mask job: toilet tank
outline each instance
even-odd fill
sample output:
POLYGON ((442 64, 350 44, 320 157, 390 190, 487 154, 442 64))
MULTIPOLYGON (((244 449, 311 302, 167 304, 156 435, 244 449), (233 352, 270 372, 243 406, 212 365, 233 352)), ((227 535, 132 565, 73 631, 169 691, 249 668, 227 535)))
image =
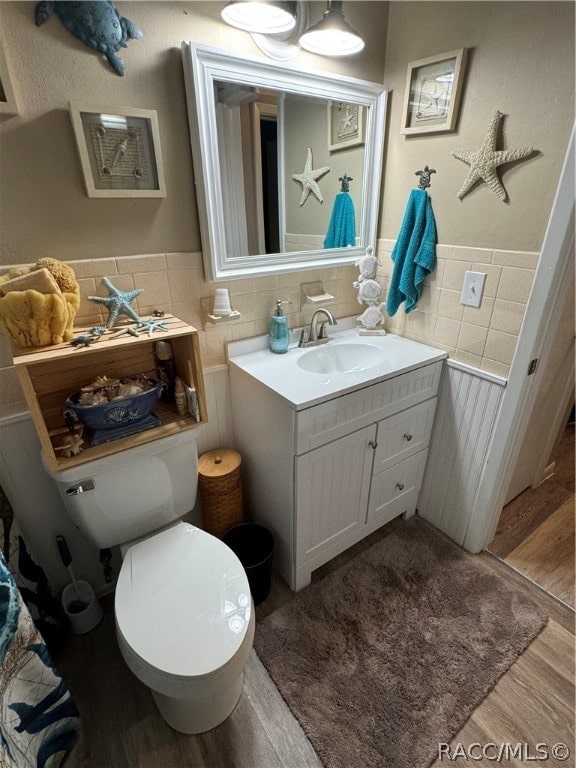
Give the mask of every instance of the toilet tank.
POLYGON ((148 534, 178 519, 190 511, 195 503, 198 482, 197 471, 198 460, 196 431, 189 430, 60 471, 53 471, 44 465, 46 470, 55 482, 70 517, 86 538, 100 548, 110 547, 148 534))

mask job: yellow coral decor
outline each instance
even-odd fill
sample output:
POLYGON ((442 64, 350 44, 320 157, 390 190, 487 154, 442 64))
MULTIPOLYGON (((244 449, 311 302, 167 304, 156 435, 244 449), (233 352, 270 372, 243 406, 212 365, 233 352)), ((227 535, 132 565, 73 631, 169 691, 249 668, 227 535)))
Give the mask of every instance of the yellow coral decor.
POLYGON ((80 293, 73 269, 67 264, 52 258, 42 258, 31 267, 22 267, 13 269, 0 277, 0 327, 17 348, 39 347, 62 343, 73 338, 73 323, 80 304, 80 293))

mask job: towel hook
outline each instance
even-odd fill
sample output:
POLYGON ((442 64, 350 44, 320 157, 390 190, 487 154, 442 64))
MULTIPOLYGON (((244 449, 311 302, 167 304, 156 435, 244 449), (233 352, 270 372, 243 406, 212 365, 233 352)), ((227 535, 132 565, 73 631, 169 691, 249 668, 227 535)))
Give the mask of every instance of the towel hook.
POLYGON ((348 192, 349 190, 349 182, 353 180, 353 177, 349 177, 346 172, 345 172, 343 176, 338 179, 341 183, 341 192, 348 192))
POLYGON ((415 172, 415 175, 421 176, 418 184, 418 188, 424 190, 431 186, 431 181, 430 177, 432 173, 436 173, 436 169, 432 169, 425 165, 423 170, 419 170, 415 172))

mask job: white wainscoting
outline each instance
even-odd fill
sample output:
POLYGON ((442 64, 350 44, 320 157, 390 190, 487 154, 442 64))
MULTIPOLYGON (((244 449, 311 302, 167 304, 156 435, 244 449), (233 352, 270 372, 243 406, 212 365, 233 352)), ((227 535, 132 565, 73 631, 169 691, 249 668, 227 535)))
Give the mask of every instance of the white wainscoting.
MULTIPOLYGON (((44 569, 53 589, 58 591, 69 582, 69 575, 60 560, 55 539, 59 533, 65 536, 71 550, 75 575, 90 582, 99 594, 111 588, 104 580, 98 549, 85 540, 69 519, 64 509, 55 485, 42 468, 40 444, 30 414, 26 412, 0 420, 0 482, 13 508, 20 527, 30 549, 37 561, 44 569)), ((200 428, 198 438, 198 454, 217 447, 234 447, 227 365, 205 369, 204 376, 207 399, 208 423, 200 428)), ((199 524, 200 512, 198 504, 186 519, 195 524, 199 524)), ((114 553, 112 565, 116 575, 120 563, 118 553, 114 553)))
POLYGON ((493 431, 506 381, 500 378, 468 366, 448 360, 443 372, 427 465, 418 504, 418 511, 420 515, 459 544, 463 545, 481 475, 488 458, 493 431))

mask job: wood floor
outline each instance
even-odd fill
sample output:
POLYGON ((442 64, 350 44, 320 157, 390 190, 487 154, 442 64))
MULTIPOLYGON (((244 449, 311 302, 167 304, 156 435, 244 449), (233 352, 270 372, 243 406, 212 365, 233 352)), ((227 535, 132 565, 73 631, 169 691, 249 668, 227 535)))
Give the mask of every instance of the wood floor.
MULTIPOLYGON (((101 625, 87 635, 74 637, 58 663, 76 698, 82 716, 83 730, 80 741, 66 764, 66 768, 322 768, 319 759, 254 652, 247 663, 243 696, 232 716, 218 728, 199 736, 179 734, 168 727, 157 712, 149 691, 129 672, 120 655, 115 639, 112 598, 104 599, 105 617, 101 625)), ((517 585, 542 605, 550 617, 549 624, 479 706, 452 744, 495 743, 527 743, 533 755, 537 743, 554 744, 560 742, 570 745, 573 757, 563 761, 548 759, 546 766, 574 767, 574 612, 534 585, 489 553, 479 555, 504 581, 517 585)), ((347 561, 402 522, 393 522, 314 574, 314 580, 347 561)), ((257 610, 258 619, 293 597, 281 580, 274 579, 271 595, 257 610)), ((469 766, 471 761, 462 758, 438 761, 435 765, 469 766)), ((513 767, 530 764, 517 759, 502 763, 513 767)), ((494 761, 475 761, 473 765, 494 766, 494 761)), ((341 766, 345 768, 364 768, 360 766, 341 766)))
POLYGON ((574 471, 575 452, 574 443, 574 425, 567 427, 560 443, 552 457, 557 464, 553 475, 535 488, 528 488, 504 507, 495 536, 488 550, 574 608, 575 604, 575 535, 574 514, 575 510, 574 471))

